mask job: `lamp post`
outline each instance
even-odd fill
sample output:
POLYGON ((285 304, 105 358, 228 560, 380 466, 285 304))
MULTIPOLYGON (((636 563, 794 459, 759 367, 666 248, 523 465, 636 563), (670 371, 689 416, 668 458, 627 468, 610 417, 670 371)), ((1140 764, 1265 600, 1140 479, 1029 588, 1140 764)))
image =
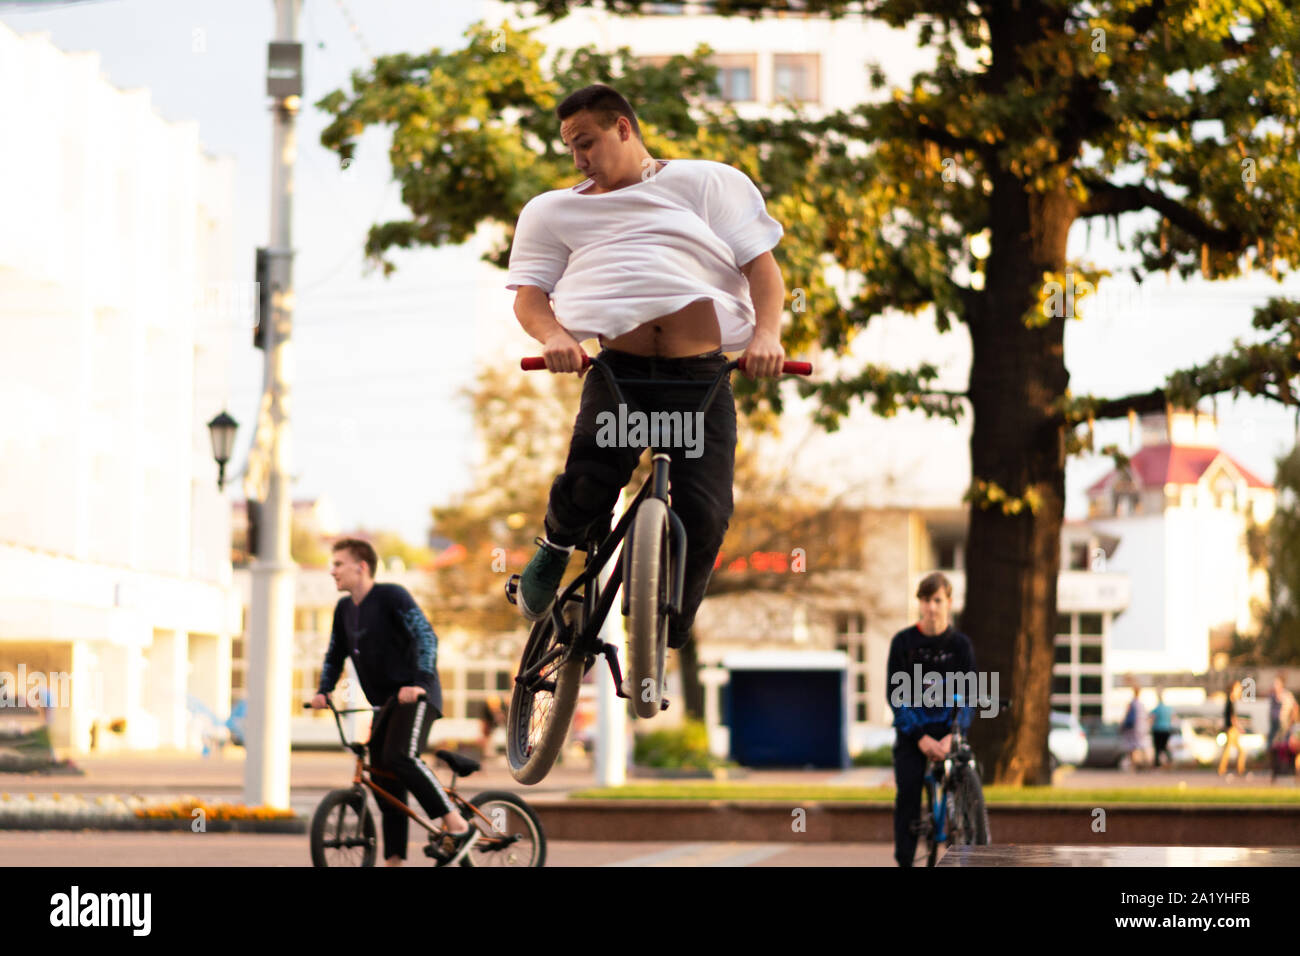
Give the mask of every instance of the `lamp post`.
POLYGON ((238 422, 224 410, 206 425, 209 429, 214 458, 219 467, 218 490, 224 490, 224 468, 230 459, 233 448, 235 434, 238 427, 238 422))

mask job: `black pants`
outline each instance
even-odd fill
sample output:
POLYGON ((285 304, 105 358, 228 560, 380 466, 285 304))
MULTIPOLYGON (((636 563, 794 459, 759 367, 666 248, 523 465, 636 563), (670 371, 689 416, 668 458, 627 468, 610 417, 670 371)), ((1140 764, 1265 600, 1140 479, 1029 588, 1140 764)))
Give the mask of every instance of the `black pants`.
MULTIPOLYGON (((441 714, 423 698, 404 705, 394 696, 385 703, 372 724, 370 743, 371 767, 384 773, 375 774, 375 784, 405 804, 409 789, 431 821, 453 810, 443 788, 428 766, 420 759, 432 722, 441 714)), ((385 859, 395 857, 406 858, 409 818, 405 813, 380 798, 385 859)))
POLYGON ((896 798, 894 814, 895 859, 901 867, 913 867, 918 836, 911 827, 920 819, 921 809, 922 784, 928 759, 915 744, 900 739, 895 742, 893 749, 893 758, 896 788, 896 798))
MULTIPOLYGON (((671 625, 670 641, 678 647, 692 627, 732 514, 736 426, 735 403, 729 380, 725 378, 704 418, 704 430, 699 457, 687 457, 687 447, 661 448, 670 455, 670 504, 686 529, 687 549, 683 600, 680 617, 671 625)), ((636 468, 645 448, 601 447, 597 440, 601 411, 618 415, 617 402, 602 372, 593 368, 587 373, 564 472, 553 481, 545 523, 548 539, 559 545, 582 544, 589 527, 598 520, 606 520, 636 468)), ((673 359, 642 357, 605 348, 598 356, 612 368, 616 378, 711 381, 727 361, 721 351, 700 357, 673 359)), ((619 383, 631 411, 695 413, 708 390, 698 386, 625 386, 619 383)))
POLYGON ((1171 731, 1152 731, 1154 747, 1154 765, 1159 766, 1161 762, 1161 755, 1164 754, 1168 762, 1172 765, 1172 757, 1168 750, 1168 742, 1171 736, 1171 731))

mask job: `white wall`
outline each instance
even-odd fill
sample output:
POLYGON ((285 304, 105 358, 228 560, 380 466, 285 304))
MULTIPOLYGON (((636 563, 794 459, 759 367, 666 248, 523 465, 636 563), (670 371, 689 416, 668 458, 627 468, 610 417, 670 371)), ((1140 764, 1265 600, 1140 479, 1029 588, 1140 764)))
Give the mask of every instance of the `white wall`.
POLYGON ((126 735, 100 734, 100 747, 183 746, 187 685, 194 675, 190 647, 203 647, 198 664, 227 670, 194 678, 206 701, 223 709, 228 700, 230 635, 236 622, 229 562, 229 507, 218 492, 206 423, 227 404, 229 348, 236 309, 206 293, 230 274, 233 162, 203 153, 197 123, 167 123, 152 109, 148 90, 119 90, 101 76, 96 53, 63 53, 41 35, 20 35, 0 23, 0 123, 6 146, 0 154, 0 319, 0 403, 7 411, 0 449, 0 642, 70 644, 75 692, 63 748, 86 749, 91 721, 126 718, 126 735))
POLYGON ((0 471, 0 540, 93 561, 184 577, 194 572, 213 582, 228 582, 228 510, 219 502, 205 423, 225 405, 230 322, 199 314, 201 286, 229 270, 232 164, 201 153, 196 123, 166 123, 152 110, 147 91, 119 91, 100 76, 96 54, 65 54, 40 36, 21 37, 0 24, 0 117, 17 147, 0 151, 0 189, 7 221, 24 225, 0 231, 0 326, 7 346, 0 355, 0 399, 13 413, 0 439, 0 458, 17 465, 0 471))

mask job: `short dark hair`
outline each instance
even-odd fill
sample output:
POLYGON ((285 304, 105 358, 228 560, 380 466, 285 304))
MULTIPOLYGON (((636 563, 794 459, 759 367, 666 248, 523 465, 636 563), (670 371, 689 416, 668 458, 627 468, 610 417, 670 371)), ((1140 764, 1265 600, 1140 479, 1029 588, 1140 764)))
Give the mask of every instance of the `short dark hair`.
POLYGON ((952 587, 948 578, 941 572, 936 571, 923 578, 919 584, 916 597, 921 600, 926 600, 933 596, 940 588, 944 590, 948 598, 952 598, 952 587))
POLYGON ((371 544, 364 540, 356 538, 344 538, 335 542, 332 548, 332 552, 347 550, 353 559, 367 564, 372 578, 376 573, 378 558, 377 553, 371 544))
POLYGON ((602 130, 607 130, 615 124, 619 115, 628 118, 636 138, 641 139, 641 133, 636 115, 627 99, 611 87, 603 84, 596 84, 584 88, 572 94, 562 101, 556 109, 556 115, 561 122, 585 109, 591 112, 602 130))

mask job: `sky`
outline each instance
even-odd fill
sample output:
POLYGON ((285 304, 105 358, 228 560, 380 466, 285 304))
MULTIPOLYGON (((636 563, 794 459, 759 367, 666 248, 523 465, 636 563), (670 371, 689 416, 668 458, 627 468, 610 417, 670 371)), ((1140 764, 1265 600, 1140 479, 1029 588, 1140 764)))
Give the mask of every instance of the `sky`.
MULTIPOLYGON (((470 247, 397 253, 398 272, 388 280, 363 268, 362 245, 371 223, 406 217, 387 160, 388 131, 372 130, 362 138, 355 163, 345 172, 318 140, 328 118, 309 104, 342 85, 375 54, 460 46, 466 27, 483 14, 476 0, 306 0, 299 33, 304 44, 306 92, 299 122, 293 226, 296 292, 292 464, 295 499, 328 495, 346 528, 394 529, 413 542, 425 540, 431 509, 466 487, 475 444, 467 402, 458 393, 473 380, 476 355, 516 357, 520 344, 503 281, 470 247)), ((266 44, 273 32, 272 0, 99 0, 41 9, 0 1, 0 21, 20 33, 45 32, 62 51, 97 50, 104 75, 119 88, 147 87, 158 115, 170 121, 196 120, 205 150, 234 158, 236 166, 232 281, 251 281, 255 247, 266 243, 269 231, 271 122, 265 90, 266 44)), ((1251 309, 1280 289, 1257 275, 1237 284, 1170 281, 1158 276, 1140 288, 1104 287, 1092 312, 1067 328, 1066 351, 1073 392, 1112 396, 1156 387, 1170 370, 1206 359, 1249 331, 1251 309)), ((816 470, 861 485, 864 476, 895 492, 874 496, 881 504, 915 484, 918 503, 958 502, 967 484, 969 426, 926 423, 906 414, 888 423, 860 413, 834 436, 814 436, 798 459, 806 468, 812 457, 841 463, 816 470)), ((1221 446, 1267 481, 1274 477, 1273 460, 1294 445, 1298 427, 1292 413, 1261 400, 1219 401, 1221 446)), ((875 323, 853 351, 863 358, 906 365, 919 357, 937 359, 945 371, 945 387, 963 388, 970 348, 962 330, 936 340, 924 321, 893 318, 875 323)), ((241 424, 234 469, 241 468, 249 444, 262 380, 262 353, 251 348, 249 330, 232 322, 229 410, 241 424)), ((1073 459, 1068 467, 1068 515, 1079 518, 1087 507, 1081 491, 1110 468, 1108 459, 1073 459)), ((1072 234, 1070 253, 1109 263, 1120 255, 1097 223, 1088 238, 1082 225, 1072 234)), ((1127 422, 1098 425, 1096 443, 1129 446, 1127 422)), ((796 445, 809 430, 795 421, 787 430, 796 445)))

